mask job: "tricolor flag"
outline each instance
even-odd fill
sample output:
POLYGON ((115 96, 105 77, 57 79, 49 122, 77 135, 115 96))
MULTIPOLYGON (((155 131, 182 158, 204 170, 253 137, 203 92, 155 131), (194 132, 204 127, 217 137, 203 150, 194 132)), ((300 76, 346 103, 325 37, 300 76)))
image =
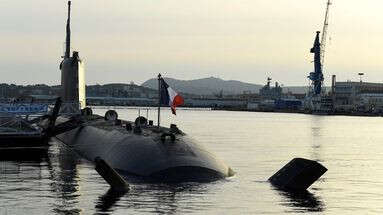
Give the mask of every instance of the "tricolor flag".
POLYGON ((184 99, 176 92, 171 88, 169 86, 164 80, 163 78, 160 78, 160 82, 159 80, 160 86, 160 104, 167 105, 169 105, 171 108, 173 114, 176 115, 176 106, 178 106, 184 104, 184 99))

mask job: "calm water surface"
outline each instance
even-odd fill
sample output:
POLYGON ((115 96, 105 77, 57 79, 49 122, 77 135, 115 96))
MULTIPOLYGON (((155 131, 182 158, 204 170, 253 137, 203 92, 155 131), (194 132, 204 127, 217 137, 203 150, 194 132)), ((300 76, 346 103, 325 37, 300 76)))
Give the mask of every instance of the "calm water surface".
MULTIPOLYGON (((167 109, 162 114, 162 124, 167 126, 171 123, 175 123, 185 132, 197 139, 211 151, 215 153, 236 171, 237 175, 228 179, 206 184, 190 183, 177 185, 155 184, 132 184, 129 192, 123 195, 109 191, 109 187, 94 169, 92 164, 80 158, 60 143, 52 142, 50 148, 39 150, 34 153, 12 152, 0 150, 0 214, 224 214, 274 214, 306 212, 312 214, 383 214, 383 118, 336 116, 318 116, 295 114, 235 112, 198 110, 177 110, 177 117, 172 117, 167 109), (319 161, 329 169, 319 180, 310 187, 307 193, 296 195, 276 190, 267 182, 268 178, 294 157, 302 157, 319 161)), ((117 109, 121 118, 132 120, 137 116, 137 110, 117 109)), ((155 111, 151 111, 149 115, 151 119, 156 119, 155 111)), ((107 109, 98 109, 94 112, 103 114, 107 109)))

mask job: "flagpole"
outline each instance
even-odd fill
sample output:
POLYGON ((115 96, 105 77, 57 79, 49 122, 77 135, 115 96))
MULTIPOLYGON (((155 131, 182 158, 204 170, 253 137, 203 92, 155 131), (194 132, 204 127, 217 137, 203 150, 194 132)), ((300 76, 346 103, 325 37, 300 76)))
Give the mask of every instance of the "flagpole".
POLYGON ((160 115, 161 99, 161 75, 159 72, 158 77, 158 120, 157 124, 159 130, 160 128, 160 115))

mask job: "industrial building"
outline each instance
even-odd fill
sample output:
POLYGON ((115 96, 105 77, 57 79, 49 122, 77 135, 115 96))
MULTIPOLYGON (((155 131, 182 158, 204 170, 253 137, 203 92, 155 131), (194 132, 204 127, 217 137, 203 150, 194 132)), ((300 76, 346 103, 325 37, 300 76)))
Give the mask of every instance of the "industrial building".
POLYGON ((360 111, 366 112, 377 111, 383 110, 383 83, 356 82, 346 81, 348 82, 336 82, 334 88, 334 105, 335 111, 339 112, 360 111))

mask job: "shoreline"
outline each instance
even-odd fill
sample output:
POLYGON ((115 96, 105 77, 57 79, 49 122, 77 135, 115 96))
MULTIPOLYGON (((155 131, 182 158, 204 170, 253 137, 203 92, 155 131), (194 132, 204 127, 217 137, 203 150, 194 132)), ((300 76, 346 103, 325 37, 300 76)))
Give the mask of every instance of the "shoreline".
POLYGON ((294 113, 299 114, 314 115, 333 116, 354 116, 373 117, 382 117, 383 113, 372 113, 352 112, 329 112, 331 113, 325 112, 321 112, 315 113, 309 112, 302 110, 249 110, 245 108, 211 108, 211 110, 224 111, 230 111, 249 112, 256 112, 275 113, 294 113))
MULTIPOLYGON (((324 112, 312 113, 302 110, 249 110, 245 108, 228 108, 206 107, 185 107, 181 106, 176 109, 183 110, 197 110, 202 111, 206 110, 211 111, 221 111, 252 112, 275 113, 293 113, 297 114, 316 115, 321 116, 319 115, 328 116, 350 116, 371 117, 382 117, 383 113, 378 113, 374 114, 374 113, 351 112, 336 112, 328 113, 324 112)), ((155 110, 158 108, 155 106, 135 106, 103 105, 87 105, 92 108, 111 109, 128 109, 155 110)), ((164 108, 169 108, 167 107, 161 107, 161 109, 164 108)))

